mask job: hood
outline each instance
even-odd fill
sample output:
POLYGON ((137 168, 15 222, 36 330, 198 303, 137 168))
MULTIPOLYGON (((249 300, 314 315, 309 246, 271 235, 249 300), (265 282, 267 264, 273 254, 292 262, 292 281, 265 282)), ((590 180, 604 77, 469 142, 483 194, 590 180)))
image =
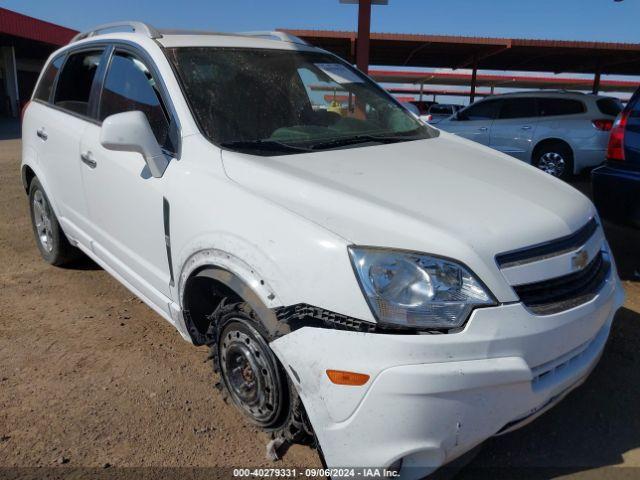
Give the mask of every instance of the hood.
POLYGON ((223 151, 224 169, 232 180, 333 232, 350 243, 413 250, 454 258, 465 263, 474 269, 495 268, 494 255, 568 235, 585 224, 595 213, 591 202, 574 188, 514 158, 442 131, 439 137, 425 140, 274 157, 262 157, 223 151))

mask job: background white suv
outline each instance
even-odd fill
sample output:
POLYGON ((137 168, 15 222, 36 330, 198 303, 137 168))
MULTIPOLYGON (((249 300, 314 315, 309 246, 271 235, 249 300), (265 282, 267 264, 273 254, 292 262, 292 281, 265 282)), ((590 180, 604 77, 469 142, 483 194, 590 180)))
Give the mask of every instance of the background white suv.
POLYGON ((438 123, 438 128, 486 145, 531 164, 554 176, 566 179, 588 167, 594 167, 604 162, 609 133, 616 117, 622 109, 622 103, 616 98, 588 94, 561 92, 526 92, 492 96, 479 101, 438 123))
POLYGON ((249 420, 282 439, 316 445, 329 467, 352 467, 339 476, 355 477, 354 467, 386 467, 419 478, 488 439, 531 421, 583 382, 600 357, 624 294, 595 210, 588 199, 568 185, 506 155, 423 124, 374 82, 338 57, 285 35, 167 33, 139 23, 126 23, 136 32, 84 33, 50 57, 23 119, 22 173, 37 245, 45 261, 59 266, 83 251, 168 321, 191 343, 207 346, 220 389, 249 420), (329 111, 322 91, 342 91, 352 102, 329 111))

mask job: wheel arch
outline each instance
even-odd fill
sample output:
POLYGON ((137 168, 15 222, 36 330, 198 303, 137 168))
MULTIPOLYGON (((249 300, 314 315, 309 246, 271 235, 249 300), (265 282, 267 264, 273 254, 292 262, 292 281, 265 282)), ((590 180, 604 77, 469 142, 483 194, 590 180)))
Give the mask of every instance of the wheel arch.
POLYGON ((199 345, 207 342, 206 334, 209 324, 209 317, 226 297, 230 300, 247 302, 258 315, 271 340, 288 332, 287 327, 277 320, 273 308, 282 306, 273 290, 257 270, 231 254, 214 249, 209 249, 194 254, 187 261, 179 277, 178 293, 187 330, 194 344, 199 345))
POLYGON ((32 180, 36 177, 36 173, 30 165, 24 164, 21 169, 21 177, 22 183, 26 193, 28 194, 30 185, 32 180))

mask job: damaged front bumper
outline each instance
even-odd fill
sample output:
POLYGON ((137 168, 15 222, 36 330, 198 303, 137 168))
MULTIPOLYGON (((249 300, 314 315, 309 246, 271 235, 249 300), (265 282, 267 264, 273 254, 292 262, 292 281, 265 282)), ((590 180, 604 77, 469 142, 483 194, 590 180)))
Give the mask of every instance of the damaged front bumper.
POLYGON ((535 316, 519 303, 475 310, 463 331, 454 334, 430 335, 402 335, 352 332, 310 327, 301 328, 272 342, 271 346, 282 363, 289 371, 303 402, 329 467, 387 467, 402 460, 402 476, 418 478, 453 460, 488 438, 522 426, 547 410, 585 379, 596 364, 604 348, 615 312, 622 304, 624 295, 616 275, 612 277, 594 299, 578 307, 553 315, 535 316), (370 379, 363 387, 335 385, 326 376, 327 368, 370 374, 370 379))

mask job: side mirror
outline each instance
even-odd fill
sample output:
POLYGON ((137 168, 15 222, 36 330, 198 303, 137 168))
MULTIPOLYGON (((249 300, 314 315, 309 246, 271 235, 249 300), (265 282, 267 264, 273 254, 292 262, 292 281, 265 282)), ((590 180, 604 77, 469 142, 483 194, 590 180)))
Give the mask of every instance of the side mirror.
POLYGON ((100 137, 100 141, 103 147, 110 150, 136 152, 142 154, 153 178, 161 178, 168 165, 169 160, 160 147, 151 128, 147 118, 141 111, 130 111, 109 116, 103 122, 100 137))

